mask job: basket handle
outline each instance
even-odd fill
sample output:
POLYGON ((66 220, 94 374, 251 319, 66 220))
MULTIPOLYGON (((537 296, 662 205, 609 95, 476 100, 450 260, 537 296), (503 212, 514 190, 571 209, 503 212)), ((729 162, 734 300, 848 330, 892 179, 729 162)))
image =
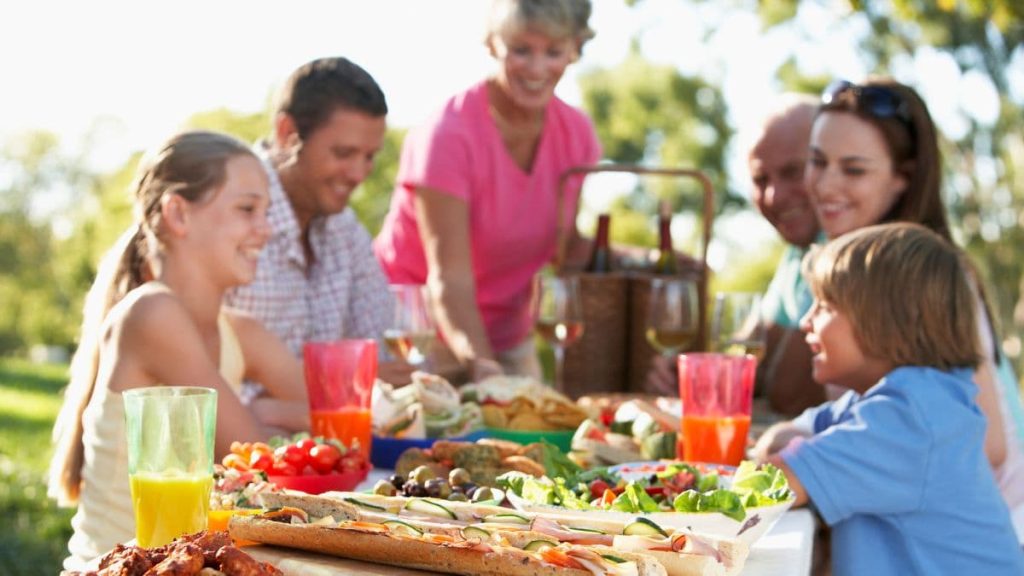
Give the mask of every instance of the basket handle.
MULTIPOLYGON (((554 265, 556 269, 561 270, 565 262, 569 239, 570 227, 575 227, 575 219, 563 214, 566 183, 574 176, 581 175, 586 176, 593 173, 606 172, 632 173, 636 174, 694 178, 701 184, 703 191, 702 241, 700 259, 702 269, 706 270, 708 247, 711 239, 714 214, 714 199, 712 183, 706 175, 698 170, 679 168, 649 167, 623 164, 599 164, 597 165, 584 165, 572 167, 564 171, 559 178, 558 188, 557 209, 558 218, 556 222, 557 231, 557 248, 554 265)), ((582 196, 582 179, 580 184, 582 196)))

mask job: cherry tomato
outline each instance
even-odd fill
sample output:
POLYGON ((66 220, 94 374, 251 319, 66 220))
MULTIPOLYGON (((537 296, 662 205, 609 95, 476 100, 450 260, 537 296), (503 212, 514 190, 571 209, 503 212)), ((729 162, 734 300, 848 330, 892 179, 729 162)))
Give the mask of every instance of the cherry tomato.
POLYGON ((602 497, 605 491, 609 489, 610 487, 608 483, 601 479, 595 479, 590 485, 591 500, 602 497))
POLYGON ((299 469, 289 463, 282 461, 275 461, 268 473, 277 476, 297 476, 299 473, 299 469))
POLYGON ((249 463, 240 455, 236 453, 231 453, 223 457, 222 464, 225 468, 230 468, 241 471, 246 471, 250 469, 249 463))
POLYGON ((230 448, 231 453, 236 454, 245 458, 248 458, 248 454, 251 452, 251 443, 244 443, 237 441, 232 441, 230 448))
POLYGON ((291 445, 281 446, 274 451, 275 460, 280 460, 288 463, 300 470, 309 462, 306 453, 297 444, 289 444, 291 445))
POLYGON ((339 459, 335 467, 338 472, 349 472, 363 469, 366 465, 366 462, 361 453, 354 451, 347 453, 339 459))
POLYGON ((249 463, 249 468, 266 471, 270 470, 274 462, 273 452, 254 449, 250 454, 249 463))
POLYGON ((335 467, 341 458, 341 454, 339 450, 333 446, 328 444, 317 444, 309 451, 309 463, 319 474, 329 474, 335 467))
POLYGON ((250 445, 250 449, 253 451, 257 450, 272 453, 274 449, 267 444, 263 442, 254 442, 250 445))
POLYGON ((317 442, 311 438, 306 437, 300 440, 295 443, 303 452, 308 460, 313 447, 317 446, 317 442))

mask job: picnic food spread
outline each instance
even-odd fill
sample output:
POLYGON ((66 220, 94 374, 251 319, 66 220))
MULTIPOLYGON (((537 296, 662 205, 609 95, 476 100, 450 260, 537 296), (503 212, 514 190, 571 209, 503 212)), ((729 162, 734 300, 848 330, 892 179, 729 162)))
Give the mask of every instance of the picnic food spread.
MULTIPOLYGON (((371 468, 365 450, 335 440, 303 434, 261 442, 235 442, 215 470, 209 527, 238 545, 260 543, 403 567, 466 574, 732 575, 742 570, 750 546, 794 500, 779 469, 746 461, 735 467, 674 461, 680 421, 674 405, 655 399, 625 397, 572 400, 529 378, 494 377, 456 391, 446 380, 418 372, 411 386, 397 390, 382 385, 377 392, 393 418, 381 430, 399 434, 440 434, 427 444, 403 450, 395 462, 393 473, 362 492, 351 492, 371 468), (534 442, 496 439, 454 440, 442 436, 482 424, 499 429, 572 434, 572 451, 564 452, 542 435, 534 442)), ((273 569, 249 558, 252 574, 274 574, 273 569)))

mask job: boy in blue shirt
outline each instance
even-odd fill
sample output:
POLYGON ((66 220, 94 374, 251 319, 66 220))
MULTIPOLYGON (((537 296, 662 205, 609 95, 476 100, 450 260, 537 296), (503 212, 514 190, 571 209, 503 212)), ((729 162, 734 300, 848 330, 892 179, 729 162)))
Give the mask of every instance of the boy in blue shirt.
POLYGON ((800 323, 813 356, 813 376, 818 383, 831 382, 851 389, 841 399, 810 409, 793 421, 773 426, 758 442, 758 451, 784 471, 800 505, 809 499, 832 529, 832 574, 928 574, 1024 574, 1024 557, 982 447, 986 420, 974 401, 978 391, 970 376, 979 359, 974 298, 960 252, 937 234, 916 224, 899 223, 867 227, 838 238, 807 257, 803 265, 816 302, 800 323))

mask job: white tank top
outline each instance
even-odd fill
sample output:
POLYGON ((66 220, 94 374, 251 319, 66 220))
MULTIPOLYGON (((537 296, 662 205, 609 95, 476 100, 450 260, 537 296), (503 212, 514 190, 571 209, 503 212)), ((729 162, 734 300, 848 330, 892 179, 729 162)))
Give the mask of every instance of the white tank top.
MULTIPOLYGON (((123 399, 121 393, 110 391, 108 387, 98 385, 82 416, 84 455, 82 474, 82 485, 77 512, 71 521, 74 532, 68 544, 70 555, 64 562, 65 570, 85 570, 87 563, 110 550, 118 543, 123 543, 135 537, 135 522, 131 498, 128 471, 123 399)), ((223 314, 220 319, 221 360, 219 370, 236 394, 240 393, 244 364, 237 338, 223 314)))

